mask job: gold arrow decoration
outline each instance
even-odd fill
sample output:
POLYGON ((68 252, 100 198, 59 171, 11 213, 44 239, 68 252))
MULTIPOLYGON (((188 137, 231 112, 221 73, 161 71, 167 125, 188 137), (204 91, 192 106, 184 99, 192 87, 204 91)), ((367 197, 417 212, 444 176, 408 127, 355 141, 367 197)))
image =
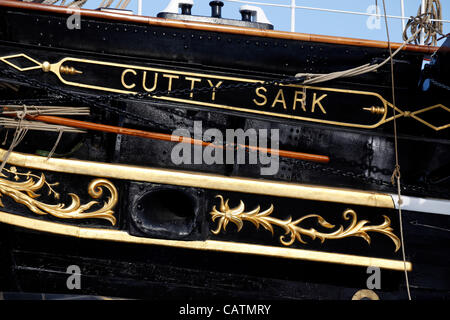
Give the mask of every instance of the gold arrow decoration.
POLYGON ((110 195, 99 210, 89 211, 91 207, 99 203, 98 201, 91 201, 85 204, 81 204, 80 197, 70 192, 71 202, 67 207, 64 203, 53 204, 49 204, 36 200, 41 195, 36 193, 46 186, 48 190, 48 195, 58 200, 61 196, 53 189, 60 183, 48 183, 43 172, 40 176, 30 173, 32 172, 22 173, 18 172, 15 166, 8 169, 4 168, 4 170, 14 176, 14 181, 9 180, 3 173, 0 173, 0 206, 4 207, 1 196, 7 196, 11 198, 16 202, 26 206, 33 212, 40 215, 44 215, 49 214, 56 217, 64 219, 83 219, 92 218, 108 220, 114 226, 116 222, 113 209, 118 201, 118 192, 115 186, 109 181, 105 179, 96 179, 91 182, 88 187, 88 192, 91 197, 98 200, 103 194, 104 189, 108 190, 110 195))
POLYGON ((312 214, 304 216, 294 221, 290 217, 286 220, 281 220, 270 216, 274 210, 274 206, 270 205, 268 209, 261 211, 260 206, 248 212, 245 212, 245 205, 241 199, 238 206, 231 208, 228 203, 229 199, 225 201, 222 195, 217 195, 221 202, 218 209, 215 204, 210 212, 213 222, 219 219, 216 229, 211 231, 214 234, 219 234, 222 230, 226 231, 226 228, 229 222, 234 223, 240 232, 243 227, 244 221, 248 221, 254 224, 258 229, 261 224, 267 230, 274 234, 274 230, 273 226, 278 226, 284 230, 285 234, 280 236, 280 241, 283 245, 288 246, 292 245, 296 240, 306 245, 306 243, 301 236, 307 236, 313 239, 319 238, 323 244, 324 240, 339 239, 350 237, 360 237, 370 244, 372 240, 367 232, 375 232, 383 234, 389 237, 395 243, 395 252, 398 251, 401 245, 401 241, 393 232, 390 219, 384 215, 384 222, 379 225, 368 225, 369 221, 365 220, 358 221, 356 212, 352 209, 348 209, 343 212, 343 216, 344 220, 350 220, 350 224, 345 228, 341 225, 338 229, 329 233, 319 232, 313 228, 307 229, 300 227, 301 223, 307 219, 316 219, 319 225, 328 229, 332 229, 336 226, 329 223, 322 217, 316 214, 312 214))

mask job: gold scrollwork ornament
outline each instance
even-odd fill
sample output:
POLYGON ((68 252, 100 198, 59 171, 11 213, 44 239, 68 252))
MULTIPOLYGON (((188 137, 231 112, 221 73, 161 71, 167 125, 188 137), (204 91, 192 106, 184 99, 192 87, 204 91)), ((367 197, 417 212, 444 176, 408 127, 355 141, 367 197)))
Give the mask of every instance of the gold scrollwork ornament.
POLYGON ((99 203, 98 201, 91 201, 85 204, 81 204, 80 197, 70 192, 71 202, 67 207, 64 203, 53 204, 49 204, 36 200, 41 195, 36 192, 41 190, 46 185, 48 189, 48 196, 52 195, 55 199, 59 199, 60 195, 52 188, 59 183, 49 184, 42 172, 40 176, 35 175, 30 172, 20 174, 14 166, 8 169, 4 168, 4 170, 13 175, 16 181, 12 181, 6 178, 4 174, 0 173, 0 206, 4 207, 1 197, 3 195, 10 197, 16 202, 25 205, 33 212, 40 215, 44 215, 49 214, 56 217, 66 219, 81 219, 92 218, 108 220, 114 226, 116 222, 113 209, 117 203, 118 199, 118 192, 115 186, 109 181, 105 179, 96 179, 91 182, 88 187, 88 192, 91 197, 98 200, 103 194, 104 189, 108 190, 110 195, 104 203, 102 207, 93 211, 89 211, 91 207, 99 203), (20 182, 20 176, 24 176, 26 180, 20 182))
POLYGON ((313 228, 307 229, 301 227, 300 225, 305 219, 315 218, 320 225, 325 228, 331 229, 336 226, 329 223, 322 217, 316 214, 312 214, 304 216, 294 221, 290 217, 286 220, 281 220, 270 216, 274 209, 273 204, 266 210, 261 212, 259 206, 249 212, 245 212, 245 206, 242 199, 237 207, 230 208, 228 204, 229 200, 224 201, 224 198, 220 195, 216 195, 220 200, 219 209, 214 205, 210 213, 214 222, 219 219, 217 228, 211 232, 217 235, 223 230, 225 231, 229 222, 234 223, 237 227, 239 232, 243 226, 243 221, 248 221, 254 224, 258 229, 261 224, 267 230, 274 234, 273 226, 277 226, 285 230, 285 234, 280 237, 280 242, 286 246, 290 246, 297 240, 305 245, 306 243, 301 236, 307 236, 313 239, 319 238, 322 243, 328 239, 340 239, 350 237, 360 237, 370 244, 371 239, 367 232, 375 232, 383 234, 389 237, 395 243, 395 251, 399 250, 401 243, 400 239, 393 233, 393 229, 390 227, 391 222, 388 217, 383 215, 384 219, 383 223, 379 225, 366 225, 370 222, 366 220, 358 221, 356 211, 348 209, 343 212, 343 219, 350 220, 350 224, 345 228, 341 226, 334 232, 327 233, 319 232, 313 228))

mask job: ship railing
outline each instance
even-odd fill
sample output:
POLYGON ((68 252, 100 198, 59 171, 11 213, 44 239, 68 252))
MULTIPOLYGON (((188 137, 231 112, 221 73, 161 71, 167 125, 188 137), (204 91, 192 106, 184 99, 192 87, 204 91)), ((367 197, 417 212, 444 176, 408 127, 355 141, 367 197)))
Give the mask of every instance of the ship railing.
MULTIPOLYGON (((346 14, 373 17, 379 19, 384 18, 384 15, 377 5, 374 13, 368 12, 354 11, 304 6, 298 4, 303 0, 284 0, 286 3, 272 3, 263 1, 241 0, 222 0, 225 2, 267 7, 274 7, 285 8, 290 11, 290 32, 296 32, 296 16, 297 10, 319 11, 340 14, 346 14)), ((401 9, 401 16, 395 15, 385 15, 389 19, 398 19, 402 21, 401 28, 402 28, 401 33, 403 33, 405 29, 407 21, 412 17, 408 16, 405 16, 405 11, 404 0, 399 0, 401 9)), ((143 15, 143 0, 137 0, 137 15, 143 15)), ((117 0, 117 5, 128 6, 131 0, 117 0)), ((417 6, 421 5, 422 13, 424 13, 426 0, 418 0, 417 6)), ((450 23, 450 20, 440 19, 430 19, 431 22, 435 22, 450 23)), ((419 43, 424 45, 424 34, 422 30, 419 43)), ((115 1, 111 0, 103 0, 102 3, 109 3, 109 5, 115 1)))
MULTIPOLYGON (((345 14, 358 15, 362 16, 375 17, 379 19, 384 18, 384 14, 381 14, 380 10, 377 9, 375 13, 364 12, 334 9, 331 9, 315 7, 297 5, 298 1, 302 0, 286 0, 286 4, 263 2, 256 1, 238 0, 222 0, 228 2, 240 3, 244 4, 261 6, 274 7, 278 7, 285 8, 290 10, 290 31, 295 33, 296 27, 296 12, 298 9, 314 11, 319 11, 332 13, 345 14)), ((401 16, 395 15, 390 15, 386 14, 386 17, 390 19, 400 19, 402 23, 401 28, 402 34, 406 26, 406 22, 412 17, 408 16, 405 16, 405 11, 404 0, 399 0, 401 9, 401 16)), ((450 20, 440 19, 430 19, 430 21, 435 22, 450 23, 450 20)), ((425 0, 421 0, 418 4, 419 6, 421 3, 421 8, 425 9, 425 0)), ((420 44, 424 44, 424 37, 422 32, 420 40, 420 44)))

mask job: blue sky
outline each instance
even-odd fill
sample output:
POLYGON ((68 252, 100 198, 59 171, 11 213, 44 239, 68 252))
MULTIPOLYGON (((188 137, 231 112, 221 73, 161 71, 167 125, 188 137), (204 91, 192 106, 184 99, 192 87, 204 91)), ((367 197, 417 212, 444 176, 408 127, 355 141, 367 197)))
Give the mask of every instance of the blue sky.
MULTIPOLYGON (((373 28, 369 29, 367 25, 368 16, 360 16, 336 13, 296 9, 296 32, 327 35, 378 40, 386 40, 386 34, 383 17, 380 29, 373 28)), ((370 5, 375 5, 376 0, 296 0, 296 6, 302 6, 363 12, 367 12, 370 5)), ((277 7, 262 6, 269 20, 273 23, 276 30, 290 31, 290 9, 277 7)), ((154 16, 165 8, 170 0, 143 0, 143 15, 154 16)), ((400 19, 388 19, 391 41, 402 42, 402 29, 400 19)), ((239 8, 243 4, 224 1, 225 5, 222 11, 222 17, 240 19, 239 8)), ((195 5, 192 10, 193 15, 210 15, 209 0, 194 0, 195 5)), ((421 2, 420 0, 404 0, 405 8, 405 16, 415 16, 421 2)), ((400 0, 385 0, 388 15, 401 16, 400 0)), ((441 0, 443 7, 443 20, 450 20, 450 0, 441 0)), ((259 2, 289 5, 292 0, 252 0, 259 2)), ((86 8, 96 8, 102 0, 89 0, 86 8)), ((137 0, 132 0, 128 8, 137 12, 137 0)), ((450 33, 450 23, 444 23, 444 33, 450 33)), ((382 0, 377 0, 382 14, 382 0)))

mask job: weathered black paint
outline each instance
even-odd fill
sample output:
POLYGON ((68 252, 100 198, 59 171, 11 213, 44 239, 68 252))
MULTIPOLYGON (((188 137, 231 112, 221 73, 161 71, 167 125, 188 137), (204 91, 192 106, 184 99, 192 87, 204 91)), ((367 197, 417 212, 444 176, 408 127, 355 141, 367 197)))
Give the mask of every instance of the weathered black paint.
MULTIPOLYGON (((86 240, 46 234, 0 224, 0 290, 11 291, 70 293, 65 286, 67 265, 79 264, 83 272, 81 294, 158 299, 202 298, 301 299, 349 299, 358 290, 364 288, 367 275, 365 268, 224 253, 86 240)), ((0 8, 0 56, 23 52, 40 61, 55 62, 66 56, 229 76, 247 77, 265 80, 282 79, 300 72, 327 73, 383 60, 389 52, 383 49, 285 40, 134 24, 83 18, 80 30, 66 30, 66 16, 0 8)), ((79 159, 199 171, 230 175, 388 192, 397 191, 389 182, 394 163, 392 122, 373 130, 362 130, 212 109, 189 104, 126 98, 108 103, 127 112, 152 119, 154 124, 139 123, 97 108, 92 109, 91 121, 169 133, 180 126, 192 130, 194 120, 202 120, 204 128, 280 129, 280 149, 329 155, 332 162, 322 165, 280 158, 280 172, 272 177, 261 177, 259 165, 175 165, 169 160, 173 143, 93 132, 86 135, 64 134, 56 153, 67 153, 81 140, 85 144, 69 156, 79 159)), ((99 220, 63 221, 67 224, 123 230, 141 237, 190 240, 215 239, 260 243, 281 246, 277 237, 248 223, 239 234, 231 224, 226 233, 213 237, 210 231, 215 225, 210 222, 209 212, 215 203, 216 191, 113 180, 121 195, 117 211, 118 222, 115 227, 99 220), (152 201, 140 203, 152 191, 162 189, 181 193, 192 201, 187 215, 178 220, 184 223, 181 229, 165 223, 158 231, 146 214, 152 210, 152 201), (149 210, 139 211, 138 205, 147 205, 149 210)), ((399 119, 399 150, 404 194, 448 199, 450 194, 449 167, 450 152, 448 131, 435 132, 412 119, 399 119)), ((413 263, 410 281, 414 298, 441 299, 449 297, 448 245, 450 224, 448 216, 409 212, 403 212, 407 260, 413 263)), ((448 93, 442 88, 421 92, 421 68, 423 53, 402 52, 395 59, 397 105, 414 110, 440 103, 448 105, 448 93)), ((223 192, 234 205, 242 198, 248 207, 276 205, 278 218, 315 213, 323 215, 335 224, 344 223, 340 217, 346 205, 223 192)), ((393 242, 375 234, 370 245, 358 238, 320 243, 306 238, 311 249, 401 259, 400 252, 393 253, 393 242)), ((373 73, 327 83, 325 87, 376 92, 390 101, 390 71, 388 65, 373 73)), ((56 93, 21 83, 18 92, 2 90, 0 96, 2 102, 79 105, 76 100, 59 100, 56 93)), ((44 172, 50 181, 60 181, 59 191, 63 196, 73 191, 87 201, 86 186, 92 177, 44 172)), ((376 291, 382 299, 406 299, 403 273, 382 270, 382 290, 376 291)), ((51 149, 56 139, 55 133, 29 133, 16 150, 27 153, 51 149)), ((62 85, 54 76, 35 69, 26 75, 49 87, 89 97, 108 94, 102 92, 76 89, 62 85)), ((359 206, 353 209, 362 217, 376 224, 383 213, 391 218, 398 234, 398 212, 359 206)), ((50 216, 36 216, 9 198, 3 197, 4 211, 48 221, 62 222, 50 216)), ((427 75, 444 82, 447 78, 441 67, 431 68, 427 75)), ((449 115, 438 112, 429 116, 430 121, 445 121, 449 115)), ((436 65, 447 65, 448 56, 439 53, 436 65)), ((111 82, 106 73, 93 80, 111 82)), ((2 80, 20 83, 1 74, 2 80)))

